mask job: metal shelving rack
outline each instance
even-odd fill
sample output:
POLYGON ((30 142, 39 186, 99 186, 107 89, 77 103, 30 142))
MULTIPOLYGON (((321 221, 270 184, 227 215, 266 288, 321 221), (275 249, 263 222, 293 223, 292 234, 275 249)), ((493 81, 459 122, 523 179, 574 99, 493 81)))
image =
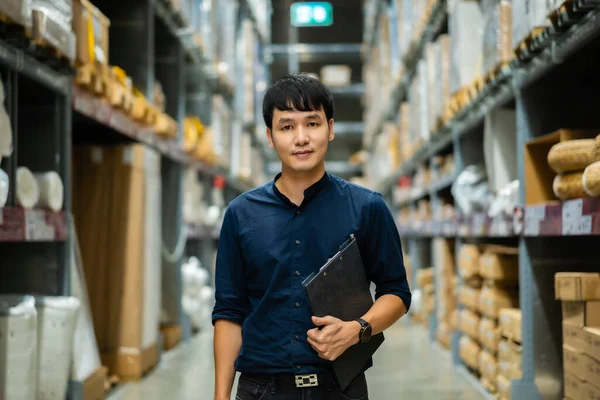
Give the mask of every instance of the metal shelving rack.
MULTIPOLYGON (((121 67, 131 76, 134 86, 151 100, 155 77, 160 81, 167 99, 167 113, 177 121, 180 128, 176 140, 159 139, 150 129, 142 127, 126 115, 74 85, 72 74, 55 70, 8 43, 0 40, 0 75, 5 88, 5 106, 12 125, 14 153, 11 157, 2 158, 0 167, 9 174, 10 183, 8 205, 0 210, 0 291, 5 293, 32 292, 54 295, 70 295, 70 249, 74 234, 71 228, 71 158, 74 142, 108 145, 125 142, 142 142, 156 149, 161 155, 162 191, 163 289, 163 306, 172 322, 184 326, 184 340, 190 339, 191 329, 181 305, 182 291, 181 263, 184 253, 198 256, 209 266, 219 229, 185 224, 182 217, 182 176, 184 168, 194 168, 206 186, 209 197, 214 176, 225 177, 224 204, 253 187, 251 183, 239 180, 227 170, 202 164, 183 152, 180 145, 183 141, 181 126, 186 115, 197 115, 206 124, 210 124, 210 99, 213 93, 221 93, 232 109, 234 117, 239 119, 244 100, 240 90, 232 90, 235 85, 223 85, 204 53, 202 46, 189 28, 184 27, 167 0, 142 0, 120 3, 103 0, 95 0, 94 4, 111 20, 110 37, 110 63, 121 67), (65 194, 63 211, 56 213, 40 210, 24 210, 18 207, 15 195, 15 174, 18 166, 28 166, 33 172, 55 170, 62 178, 65 194), (183 252, 177 253, 181 239, 187 240, 183 252)), ((257 26, 257 12, 248 0, 239 0, 235 31, 238 38, 242 21, 250 19, 258 36, 256 64, 263 64, 262 48, 269 43, 270 27, 257 26)), ((77 399, 81 388, 79 383, 71 382, 69 399, 77 399)), ((193 0, 194 12, 199 12, 203 0, 193 0)), ((239 137, 233 136, 231 147, 239 146, 239 137)))
MULTIPOLYGON (((440 152, 453 152, 455 160, 455 174, 469 165, 473 154, 473 142, 481 141, 484 116, 491 110, 503 107, 514 108, 516 112, 519 191, 519 204, 513 215, 490 219, 484 214, 474 216, 398 227, 413 264, 413 271, 429 266, 430 250, 424 243, 432 237, 456 238, 457 251, 464 240, 476 240, 518 243, 520 267, 520 308, 522 312, 523 378, 511 382, 512 399, 563 399, 563 388, 561 309, 554 297, 554 276, 556 272, 580 271, 585 272, 598 271, 598 258, 592 250, 600 232, 600 219, 598 199, 592 198, 530 206, 526 205, 525 189, 524 146, 527 141, 560 128, 600 128, 600 119, 592 104, 597 104, 598 95, 595 91, 600 82, 591 72, 585 73, 584 68, 593 69, 598 63, 596 42, 600 36, 600 10, 595 3, 582 10, 587 13, 560 30, 550 26, 538 44, 536 51, 521 59, 517 59, 491 82, 476 98, 451 121, 432 134, 432 139, 398 169, 375 187, 388 197, 399 177, 413 175, 419 165, 429 162, 440 152), (574 227, 563 223, 564 209, 579 211, 574 217, 586 222, 574 227)), ((397 110, 415 71, 409 70, 397 85, 389 110, 397 110)), ((429 192, 407 200, 403 207, 415 207, 418 199, 430 195, 435 208, 439 192, 449 185, 450 181, 432 185, 429 192)), ((432 39, 431 33, 436 31, 441 16, 434 11, 417 49, 421 49, 425 42, 432 39)), ((464 371, 458 348, 460 333, 454 332, 451 342, 452 361, 457 367, 464 371)), ((377 128, 365 142, 365 147, 369 148, 384 122, 394 120, 391 113, 385 111, 377 128)), ((403 61, 404 65, 415 65, 423 50, 413 50, 403 61)), ((445 14, 445 1, 440 0, 437 7, 445 14)), ((366 42, 364 51, 367 55, 372 42, 366 42)), ((435 314, 429 328, 437 327, 435 314)), ((481 389, 480 383, 472 378, 472 383, 481 389)), ((376 37, 371 33, 366 33, 365 38, 376 37)), ((381 8, 385 1, 377 1, 381 8)))

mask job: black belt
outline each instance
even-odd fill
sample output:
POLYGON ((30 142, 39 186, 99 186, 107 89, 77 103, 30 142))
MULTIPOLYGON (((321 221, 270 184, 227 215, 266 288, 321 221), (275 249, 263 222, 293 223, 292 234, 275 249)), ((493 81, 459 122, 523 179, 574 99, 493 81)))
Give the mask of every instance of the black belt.
POLYGON ((320 386, 330 387, 337 384, 333 373, 327 372, 318 372, 320 373, 308 374, 266 374, 244 373, 241 374, 240 378, 250 382, 263 383, 274 382, 284 386, 289 386, 298 388, 320 386))

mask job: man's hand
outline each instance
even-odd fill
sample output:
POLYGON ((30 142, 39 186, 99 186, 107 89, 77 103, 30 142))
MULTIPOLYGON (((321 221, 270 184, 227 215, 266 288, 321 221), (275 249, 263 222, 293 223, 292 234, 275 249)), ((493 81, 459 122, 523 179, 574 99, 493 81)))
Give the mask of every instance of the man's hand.
POLYGON ((308 338, 308 342, 321 358, 330 361, 334 361, 346 351, 350 347, 358 343, 359 339, 358 335, 361 327, 357 321, 345 322, 337 318, 327 316, 322 318, 316 317, 312 317, 313 323, 318 327, 324 327, 320 330, 317 328, 312 329, 307 332, 308 338))

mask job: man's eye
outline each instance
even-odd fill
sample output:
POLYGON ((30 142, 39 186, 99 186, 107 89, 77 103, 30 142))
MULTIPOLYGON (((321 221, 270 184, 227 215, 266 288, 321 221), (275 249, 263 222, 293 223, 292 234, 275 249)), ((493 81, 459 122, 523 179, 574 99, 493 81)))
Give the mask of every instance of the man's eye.
POLYGON ((292 126, 291 125, 287 125, 283 127, 282 130, 291 130, 292 128, 292 126))
POLYGON ((315 122, 311 122, 307 125, 310 127, 316 127, 319 125, 315 122))

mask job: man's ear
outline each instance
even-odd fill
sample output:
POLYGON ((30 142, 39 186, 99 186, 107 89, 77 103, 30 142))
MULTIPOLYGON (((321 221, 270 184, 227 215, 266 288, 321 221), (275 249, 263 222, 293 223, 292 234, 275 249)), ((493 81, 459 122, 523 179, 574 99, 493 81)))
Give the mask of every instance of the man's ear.
POLYGON ((328 123, 329 127, 329 141, 331 141, 333 140, 335 136, 334 131, 334 120, 335 119, 331 118, 328 123))
POLYGON ((274 148, 274 145, 272 136, 272 132, 270 128, 267 128, 266 130, 266 134, 269 144, 270 148, 274 148))

